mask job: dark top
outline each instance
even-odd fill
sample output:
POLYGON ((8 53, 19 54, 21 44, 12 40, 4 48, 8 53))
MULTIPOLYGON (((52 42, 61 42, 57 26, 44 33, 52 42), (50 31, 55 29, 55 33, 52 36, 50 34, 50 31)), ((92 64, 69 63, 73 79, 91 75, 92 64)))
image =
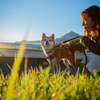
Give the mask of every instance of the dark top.
POLYGON ((68 47, 69 49, 70 50, 74 52, 74 51, 79 50, 83 50, 81 49, 86 48, 90 50, 90 52, 92 52, 96 54, 100 55, 100 36, 96 39, 92 39, 92 36, 91 38, 91 39, 90 39, 85 36, 84 36, 80 39, 80 43, 71 45, 68 47))

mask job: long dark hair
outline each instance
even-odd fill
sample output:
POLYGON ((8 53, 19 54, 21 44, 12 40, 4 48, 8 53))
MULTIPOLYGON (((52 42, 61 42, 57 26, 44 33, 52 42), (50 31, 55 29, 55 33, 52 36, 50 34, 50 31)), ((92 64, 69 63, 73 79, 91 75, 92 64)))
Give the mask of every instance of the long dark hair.
MULTIPOLYGON (((93 18, 91 19, 96 23, 91 27, 92 35, 93 39, 94 38, 99 36, 100 34, 100 7, 96 6, 91 6, 86 9, 82 11, 81 15, 85 13, 87 13, 89 17, 93 18)), ((88 33, 86 33, 85 29, 84 31, 84 36, 85 34, 88 38, 89 37, 88 33)))

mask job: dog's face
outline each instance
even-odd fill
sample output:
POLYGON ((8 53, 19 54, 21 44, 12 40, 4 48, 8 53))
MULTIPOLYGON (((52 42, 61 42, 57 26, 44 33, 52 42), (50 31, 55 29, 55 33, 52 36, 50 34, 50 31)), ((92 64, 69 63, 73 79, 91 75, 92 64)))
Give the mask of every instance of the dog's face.
POLYGON ((53 34, 49 37, 46 36, 44 32, 42 35, 42 39, 41 39, 40 43, 43 49, 48 50, 52 50, 50 49, 54 48, 55 45, 54 34, 53 34))

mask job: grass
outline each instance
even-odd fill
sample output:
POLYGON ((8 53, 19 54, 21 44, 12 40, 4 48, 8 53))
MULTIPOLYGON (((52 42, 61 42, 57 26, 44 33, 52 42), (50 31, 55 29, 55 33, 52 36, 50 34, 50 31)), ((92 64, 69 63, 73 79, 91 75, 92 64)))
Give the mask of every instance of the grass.
MULTIPOLYGON (((25 65, 25 70, 19 77, 18 72, 18 70, 22 61, 25 48, 25 43, 22 43, 21 47, 16 57, 14 62, 13 67, 11 70, 11 75, 7 75, 5 78, 1 70, 0 81, 0 100, 100 100, 100 78, 95 72, 93 78, 92 75, 89 77, 88 76, 83 74, 74 76, 72 74, 70 77, 69 73, 65 78, 64 74, 67 72, 60 72, 62 73, 58 76, 59 75, 55 74, 51 77, 50 70, 50 66, 48 66, 44 71, 40 65, 40 71, 36 68, 32 68, 27 71, 27 58, 26 56, 25 65)), ((9 68, 11 67, 8 64, 9 68)))

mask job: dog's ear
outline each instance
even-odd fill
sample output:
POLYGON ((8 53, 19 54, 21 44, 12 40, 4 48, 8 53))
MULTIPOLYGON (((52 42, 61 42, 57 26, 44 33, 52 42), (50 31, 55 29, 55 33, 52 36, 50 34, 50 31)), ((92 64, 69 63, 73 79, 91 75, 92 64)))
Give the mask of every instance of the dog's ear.
POLYGON ((54 39, 54 34, 53 35, 52 33, 51 38, 54 39))
POLYGON ((44 32, 42 35, 42 39, 44 39, 46 36, 44 32))

